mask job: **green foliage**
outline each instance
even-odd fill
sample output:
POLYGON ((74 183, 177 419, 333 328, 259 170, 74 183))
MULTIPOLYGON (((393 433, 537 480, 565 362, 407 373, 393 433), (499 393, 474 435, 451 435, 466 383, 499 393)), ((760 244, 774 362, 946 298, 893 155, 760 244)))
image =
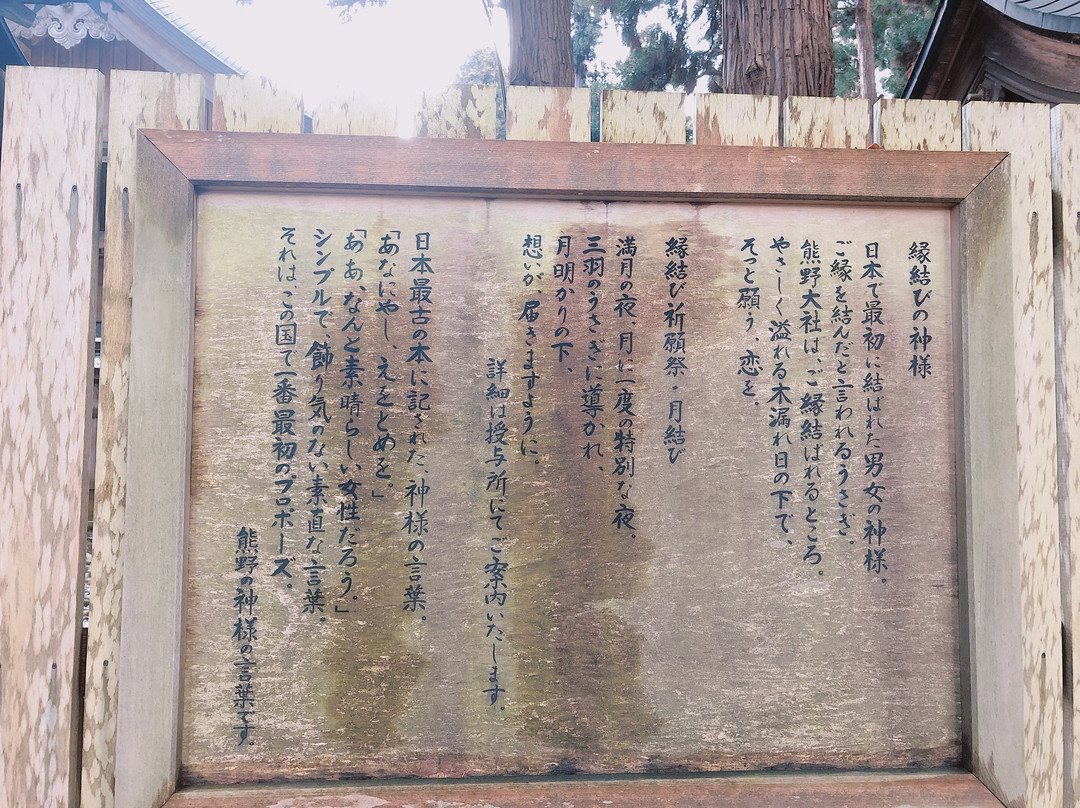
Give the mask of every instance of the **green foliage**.
MULTIPOLYGON (((616 86, 627 89, 656 90, 674 88, 692 92, 704 77, 709 91, 721 90, 722 45, 720 41, 723 3, 729 0, 575 0, 575 14, 588 21, 590 28, 582 25, 581 30, 598 31, 600 19, 606 14, 614 23, 630 53, 615 66, 613 79, 616 86)), ((930 25, 937 2, 933 0, 871 0, 872 29, 874 38, 876 68, 885 75, 882 85, 886 95, 899 95, 903 90, 908 72, 918 55, 930 25)), ((836 96, 857 96, 860 89, 854 31, 854 0, 833 0, 834 26, 834 52, 836 56, 836 96)), ((591 49, 575 50, 575 56, 595 54, 594 40, 591 49)), ((585 70, 578 74, 586 77, 589 71, 585 70)))
MULTIPOLYGON (((373 6, 377 7, 385 5, 388 0, 325 0, 329 7, 340 9, 340 15, 342 19, 347 21, 352 19, 352 11, 356 6, 363 7, 373 6)), ((254 0, 236 0, 237 5, 251 5, 254 0)))
MULTIPOLYGON (((910 70, 920 51, 931 23, 936 5, 936 0, 871 0, 871 21, 874 43, 876 68, 879 73, 885 70, 886 76, 881 85, 886 95, 897 96, 902 93, 910 70)), ((859 80, 854 29, 854 0, 833 0, 834 30, 834 51, 836 55, 836 96, 855 97, 859 95, 859 80)))
MULTIPOLYGON (((721 46, 719 40, 722 0, 695 0, 691 8, 689 0, 574 0, 575 59, 595 57, 595 45, 605 16, 613 22, 629 52, 614 68, 615 84, 624 89, 647 90, 681 89, 692 93, 702 77, 708 77, 713 88, 719 83, 721 46)), ((599 75, 598 68, 578 61, 579 83, 584 84, 599 75)))
POLYGON ((592 80, 597 78, 597 70, 593 63, 596 59, 596 47, 602 33, 602 16, 596 12, 595 4, 586 0, 574 0, 572 7, 571 26, 572 48, 576 84, 582 87, 587 86, 592 80))
POLYGON ((498 65, 494 48, 488 47, 474 51, 461 66, 455 79, 455 84, 472 84, 491 85, 498 84, 498 65))
POLYGON ((590 140, 593 142, 600 142, 601 109, 602 95, 604 90, 617 88, 601 77, 593 81, 589 86, 590 94, 590 140))
POLYGON ((834 30, 833 47, 835 59, 835 83, 834 95, 838 97, 854 98, 859 96, 860 90, 860 77, 858 65, 856 42, 854 38, 854 27, 852 23, 850 38, 840 36, 834 10, 834 30))
POLYGON ((330 7, 340 8, 341 19, 348 20, 352 19, 352 11, 355 6, 366 7, 373 6, 377 7, 385 5, 388 0, 325 0, 330 7))

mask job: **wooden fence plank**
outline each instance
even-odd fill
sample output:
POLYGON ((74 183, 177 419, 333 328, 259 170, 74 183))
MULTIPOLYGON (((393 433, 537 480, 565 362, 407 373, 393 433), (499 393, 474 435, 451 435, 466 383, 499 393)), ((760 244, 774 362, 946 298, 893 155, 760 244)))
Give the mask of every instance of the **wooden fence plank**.
POLYGON ((128 427, 127 411, 131 313, 132 229, 134 211, 136 135, 139 128, 202 129, 204 114, 205 82, 202 76, 114 70, 110 76, 109 159, 106 185, 105 261, 102 300, 102 338, 98 412, 98 437, 93 554, 91 566, 91 604, 88 634, 83 740, 81 808, 112 808, 113 790, 122 581, 121 548, 124 536, 128 427))
POLYGON ((600 139, 604 142, 626 143, 685 144, 687 140, 683 93, 604 90, 601 103, 600 139))
POLYGON ((780 146, 779 119, 779 99, 775 96, 761 96, 715 93, 697 94, 695 141, 698 145, 771 146, 780 146))
POLYGON ((876 130, 874 141, 886 149, 921 150, 942 150, 957 151, 961 149, 961 111, 960 102, 916 99, 882 99, 877 103, 875 115, 876 130))
POLYGON ((491 139, 496 138, 496 88, 492 85, 455 85, 442 92, 424 94, 416 118, 416 137, 437 138, 491 139))
POLYGON ((579 88, 507 86, 507 139, 514 140, 588 142, 591 138, 590 115, 590 94, 588 89, 579 88))
MULTIPOLYGON (((1006 557, 977 562, 972 574, 976 608, 971 631, 975 669, 973 697, 973 771, 1009 805, 1049 806, 1063 803, 1061 604, 1057 493, 1053 292, 1051 243, 1050 118, 1047 105, 973 102, 963 109, 965 148, 1009 151, 1012 192, 1012 292, 991 327, 1011 329, 1014 356, 1002 360, 1002 369, 1014 369, 1015 436, 1004 427, 997 435, 973 436, 972 441, 1016 440, 1016 525, 1002 525, 992 529, 1008 531, 1018 546, 1006 557), (1017 615, 1015 620, 999 620, 1002 610, 1017 615), (1017 739, 1016 720, 1022 721, 1022 738, 1017 739)), ((986 545, 973 528, 977 554, 986 545)))
POLYGON ((392 136, 397 134, 397 110, 388 105, 372 102, 355 94, 345 99, 325 102, 315 107, 311 113, 313 134, 368 135, 392 136))
POLYGON ((1080 691, 1080 651, 1074 634, 1080 623, 1080 516, 1080 456, 1075 453, 1080 444, 1080 105, 1058 105, 1051 110, 1052 154, 1052 183, 1055 196, 1061 203, 1054 208, 1054 231, 1059 240, 1054 249, 1055 271, 1055 307, 1058 343, 1059 449, 1063 454, 1058 465, 1064 474, 1060 478, 1062 545, 1067 551, 1062 569, 1068 573, 1062 589, 1068 608, 1064 613, 1067 636, 1072 636, 1071 649, 1071 685, 1073 694, 1071 722, 1066 721, 1066 729, 1071 728, 1071 735, 1065 738, 1066 748, 1071 743, 1071 770, 1065 773, 1072 784, 1073 806, 1080 805, 1080 715, 1076 696, 1080 691))
POLYGON ((820 148, 867 148, 871 142, 870 136, 871 112, 869 101, 864 99, 825 98, 794 96, 785 99, 783 113, 784 145, 791 147, 820 148))
MULTIPOLYGON (((1021 543, 1020 556, 1023 562, 1022 596, 1024 609, 1022 676, 1012 683, 1018 688, 1023 687, 1024 746, 1019 765, 1023 772, 1023 797, 1032 805, 1061 803, 1061 721, 1054 718, 1061 713, 1061 683, 1054 692, 1052 673, 1060 668, 1060 642, 1055 637, 1055 617, 1060 619, 1060 601, 1053 600, 1057 595, 1057 536, 1052 527, 1056 524, 1055 488, 1045 475, 1053 476, 1053 447, 1047 448, 1053 441, 1053 409, 1048 397, 1053 391, 1053 374, 1046 376, 1047 362, 1052 363, 1052 335, 1048 344, 1046 329, 1054 312, 1047 291, 1051 276, 1048 267, 1050 228, 1049 185, 1044 191, 1042 179, 1048 177, 1049 125, 1045 107, 1032 107, 1040 112, 1021 111, 1009 106, 974 104, 965 111, 967 135, 973 147, 987 150, 1007 149, 1013 151, 1012 167, 1017 204, 1024 204, 1023 231, 1013 235, 1013 250, 1017 265, 1031 271, 1016 274, 1011 317, 1016 333, 1016 394, 1021 415, 1018 421, 1020 524, 1016 526, 1021 543), (1048 162, 1044 171, 1042 161, 1048 162)), ((218 76, 214 104, 214 128, 233 131, 300 131, 303 125, 300 103, 285 99, 262 81, 218 76)), ((870 142, 870 115, 861 100, 853 103, 843 99, 793 99, 785 107, 786 146, 860 147, 870 142)), ((681 94, 624 93, 622 99, 609 105, 609 95, 615 100, 622 91, 609 91, 604 97, 603 140, 626 142, 685 142, 685 126, 681 94), (668 96, 664 99, 649 99, 644 96, 668 96)), ((888 100, 880 106, 880 141, 888 149, 957 149, 956 103, 952 102, 904 102, 888 100), (919 107, 927 103, 940 104, 934 109, 919 107)), ((423 137, 494 137, 494 88, 471 88, 427 101, 417 123, 423 137), (483 94, 473 92, 478 89, 491 90, 490 107, 483 94)), ((731 115, 738 107, 740 96, 718 96, 719 105, 711 99, 698 98, 699 142, 776 145, 764 139, 768 130, 769 115, 776 115, 774 99, 771 113, 765 99, 731 115), (724 120, 736 122, 734 130, 725 131, 724 120)), ((26 766, 19 762, 22 747, 12 752, 9 743, 33 743, 31 738, 14 737, 10 715, 12 677, 17 669, 9 667, 8 629, 9 617, 15 614, 12 594, 0 593, 0 695, 0 736, 5 759, 0 762, 0 806, 27 777, 26 766), (14 766, 5 761, 17 761, 14 766)), ((552 140, 575 139, 587 140, 587 105, 585 118, 586 136, 582 138, 561 135, 564 126, 569 134, 578 130, 580 115, 568 111, 574 100, 560 106, 557 98, 536 109, 529 103, 522 106, 514 125, 522 127, 510 136, 529 140, 525 133, 533 131, 552 140)), ((7 487, 14 475, 0 464, 5 488, 0 493, 0 555, 7 591, 27 592, 23 586, 7 585, 12 578, 9 554, 20 550, 4 538, 14 532, 2 521, 18 517, 5 500, 25 489, 21 482, 11 492, 7 487)), ((1077 165, 1080 152, 1075 140, 1060 135, 1080 130, 1080 118, 1073 107, 1055 111, 1058 152, 1075 155, 1058 163, 1064 166, 1077 165)), ((320 112, 317 131, 359 133, 369 124, 364 118, 349 117, 345 109, 338 111, 331 108, 320 112)), ((110 709, 108 699, 115 705, 115 688, 111 695, 103 687, 88 699, 86 742, 100 754, 100 740, 89 741, 90 733, 105 731, 97 711, 110 709), (106 706, 94 701, 91 713, 91 698, 104 698, 106 706)), ((14 220, 9 192, 16 181, 10 170, 8 142, 5 138, 0 222, 14 220)), ((996 746, 990 729, 984 727, 977 740, 977 765, 983 766, 983 774, 993 775, 996 769, 988 762, 996 746)), ((11 281, 9 275, 18 271, 10 259, 2 262, 0 292, 7 312, 15 290, 27 288, 11 281)), ((9 410, 13 393, 8 392, 0 406, 4 444, 8 446, 15 423, 9 410)), ((15 342, 5 343, 3 360, 0 364, 10 376, 13 361, 25 364, 27 357, 15 355, 15 342)), ((1063 270, 1063 290, 1074 293, 1078 283, 1075 268, 1063 270)), ((8 74, 8 94, 26 89, 18 84, 20 68, 11 68, 8 74)), ((101 469, 112 462, 99 450, 98 497, 108 477, 101 469)), ((95 580, 94 602, 104 604, 117 597, 115 588, 99 594, 95 580)), ((3 227, 3 256, 16 255, 8 240, 14 227, 3 227)), ((102 760, 93 761, 93 753, 86 763, 95 769, 97 780, 108 776, 102 760)), ((1080 300, 1064 297, 1063 317, 1080 309, 1080 300)), ((103 499, 118 503, 121 522, 123 518, 123 492, 116 501, 116 490, 105 491, 103 499)), ((22 183, 22 221, 28 221, 27 187, 22 183)), ((37 508, 21 517, 44 521, 45 509, 37 508)), ((43 98, 40 74, 34 74, 34 97, 43 98)), ((1069 319, 1063 320, 1065 336, 1080 334, 1069 319)), ((110 170, 110 201, 113 187, 111 180, 117 153, 113 146, 110 170)), ((166 111, 179 109, 179 94, 166 105, 166 111)), ((103 356, 102 397, 106 396, 106 360, 103 356)), ((88 665, 88 686, 97 669, 92 660, 88 665)), ((117 618, 107 615, 111 605, 98 612, 106 622, 117 618)), ((128 126, 173 126, 149 121, 128 126)), ((20 137, 13 126, 4 130, 13 140, 20 137)), ((119 403, 121 392, 118 387, 107 392, 119 403)), ((14 458, 0 462, 35 462, 35 458, 14 458)), ((117 386, 125 384, 124 372, 113 378, 117 386)), ((1073 241, 1071 255, 1080 257, 1080 247, 1073 241)), ((1074 235, 1079 235, 1080 221, 1073 217, 1074 235)), ((1074 588, 1072 602, 1074 610, 1080 598, 1074 588)), ((116 441, 127 439, 123 433, 113 430, 116 441)), ((29 804, 54 804, 35 797, 29 804)), ((67 133, 70 127, 66 121, 56 131, 67 133)), ((103 791, 91 791, 91 800, 97 800, 103 791)), ((136 761, 135 749, 129 749, 129 761, 136 761)), ((141 111, 147 114, 155 112, 148 103, 141 111)), ((78 502, 80 497, 65 497, 63 502, 78 502)), ((73 667, 65 660, 60 663, 60 670, 73 667)), ((1063 196, 1063 210, 1068 213, 1068 198, 1063 196)), ((111 340, 106 330, 104 351, 111 340)), ((1074 190, 1080 184, 1080 180, 1071 180, 1074 190)), ((88 183, 74 183, 81 191, 88 183)), ((1066 356, 1075 355, 1066 344, 1066 356)), ((76 293, 71 289, 66 286, 63 294, 76 293)), ((48 380, 38 380, 38 385, 48 385, 48 380)), ((98 656, 97 665, 109 657, 98 656)), ((43 288, 56 295, 51 285, 43 288)), ((94 806, 111 803, 91 801, 94 806)), ((35 133, 48 131, 34 126, 35 133)), ((24 124, 22 138, 30 127, 24 124)), ((773 117, 772 132, 778 131, 773 117)), ((65 153, 69 163, 75 156, 65 153)), ((119 294, 120 287, 114 287, 112 293, 119 294)), ((1080 213, 1080 207, 1074 207, 1073 214, 1080 213)), ((1003 641, 1012 642, 1015 638, 1004 637, 1003 641)), ((28 338, 21 332, 20 343, 28 338)), ((98 627, 107 634, 108 626, 98 627)), ((69 560, 62 560, 67 571, 69 560)), ((118 92, 115 80, 112 93, 118 92)), ((16 444, 21 450, 26 441, 16 444)), ((123 487, 122 473, 117 478, 123 487)), ((394 134, 373 131, 363 133, 394 134)), ((110 143, 114 136, 110 128, 110 143)))
POLYGON ((300 133, 303 129, 303 112, 301 100, 289 92, 278 90, 270 80, 255 76, 215 75, 214 80, 212 121, 211 126, 212 131, 300 133))
POLYGON ((103 79, 97 71, 10 67, 7 73, 0 193, 0 300, 0 365, 5 377, 0 402, 0 668, 0 769, 4 770, 0 806, 41 808, 75 805, 78 791, 78 702, 76 676, 79 663, 88 496, 85 472, 89 451, 97 260, 97 188, 101 159, 103 79))

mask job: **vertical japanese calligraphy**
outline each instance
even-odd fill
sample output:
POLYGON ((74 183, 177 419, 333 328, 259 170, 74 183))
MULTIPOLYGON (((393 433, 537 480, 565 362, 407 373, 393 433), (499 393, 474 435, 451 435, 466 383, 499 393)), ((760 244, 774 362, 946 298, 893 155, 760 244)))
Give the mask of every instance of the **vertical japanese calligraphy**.
POLYGON ((489 453, 484 459, 485 492, 488 498, 485 516, 489 547, 489 554, 483 567, 484 638, 490 641, 491 653, 491 665, 482 691, 489 706, 498 706, 500 699, 506 692, 506 687, 500 683, 498 651, 504 639, 503 625, 508 595, 507 571, 510 566, 503 557, 504 548, 510 544, 509 526, 502 524, 507 517, 508 488, 510 484, 507 471, 510 431, 507 425, 508 409, 512 405, 509 373, 506 358, 488 358, 484 376, 483 407, 487 412, 487 422, 484 434, 484 442, 489 453))
POLYGON ((239 578, 232 601, 236 617, 232 630, 232 638, 236 644, 236 654, 232 664, 235 670, 236 680, 232 701, 235 718, 234 730, 237 745, 256 743, 251 736, 255 728, 254 719, 256 714, 257 696, 254 681, 254 670, 258 663, 255 658, 258 619, 255 608, 258 597, 255 587, 254 571, 259 565, 258 531, 242 526, 236 534, 235 557, 235 568, 239 578))
POLYGON ((210 190, 199 197, 195 391, 182 776, 209 783, 277 777, 436 776, 739 769, 819 763, 863 767, 953 764, 960 759, 953 417, 951 227, 947 210, 880 208, 858 213, 826 206, 703 205, 260 194, 210 190))
POLYGON ((669 462, 674 465, 686 448, 686 431, 683 425, 683 401, 679 385, 688 370, 687 359, 687 327, 684 303, 680 298, 686 290, 690 267, 687 262, 690 247, 686 236, 670 236, 664 244, 664 255, 667 260, 665 267, 664 276, 668 286, 668 298, 665 302, 664 321, 664 350, 667 355, 664 370, 665 380, 671 384, 671 397, 668 403, 668 414, 663 443, 667 449, 669 462))

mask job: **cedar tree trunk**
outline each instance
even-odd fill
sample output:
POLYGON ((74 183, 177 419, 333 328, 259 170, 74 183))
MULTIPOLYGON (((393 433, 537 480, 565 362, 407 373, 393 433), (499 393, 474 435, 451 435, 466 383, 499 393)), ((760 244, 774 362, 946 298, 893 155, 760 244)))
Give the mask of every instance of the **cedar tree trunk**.
POLYGON ((835 65, 832 40, 832 18, 829 0, 725 0, 723 7, 723 88, 725 92, 779 96, 781 101, 791 95, 833 96, 835 81, 835 65))
POLYGON ((860 80, 860 95, 864 98, 873 99, 877 98, 877 90, 873 38, 872 34, 870 0, 856 0, 854 11, 855 32, 860 80))
POLYGON ((510 35, 509 83, 513 85, 574 87, 574 71, 570 30, 571 0, 504 0, 510 35))

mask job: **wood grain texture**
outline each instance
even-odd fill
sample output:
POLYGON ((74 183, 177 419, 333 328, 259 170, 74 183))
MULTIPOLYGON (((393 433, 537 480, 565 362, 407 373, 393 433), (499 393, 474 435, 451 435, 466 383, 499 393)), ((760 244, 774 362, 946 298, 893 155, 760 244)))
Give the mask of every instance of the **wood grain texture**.
POLYGON ((1080 747, 1080 723, 1075 696, 1080 690, 1080 672, 1075 632, 1080 623, 1080 537, 1080 458, 1075 455, 1080 446, 1080 105, 1058 105, 1051 110, 1053 192, 1056 198, 1054 231, 1057 236, 1054 252, 1055 270, 1055 313, 1057 321, 1058 361, 1059 428, 1061 520, 1064 580, 1062 589, 1068 609, 1064 614, 1067 635, 1074 637, 1070 647, 1073 697, 1071 721, 1064 727, 1072 733, 1065 738, 1066 749, 1071 742, 1071 770, 1065 773, 1072 783, 1073 806, 1079 804, 1080 764, 1076 752, 1080 747))
POLYGON ((179 762, 180 681, 182 672, 184 553, 188 493, 194 306, 193 256, 194 194, 192 187, 161 154, 140 135, 137 150, 132 296, 126 520, 121 562, 124 568, 115 769, 115 807, 132 808, 161 805, 174 791, 179 762), (174 451, 161 453, 163 444, 174 451))
POLYGON ((969 773, 936 772, 929 774, 808 774, 744 775, 733 777, 607 781, 545 781, 474 784, 426 782, 402 786, 380 785, 319 785, 224 789, 202 789, 179 792, 167 804, 167 808, 407 808, 411 806, 442 806, 458 808, 564 808, 568 806, 613 806, 617 808, 716 808, 787 808, 804 805, 826 808, 896 808, 920 806, 939 808, 1000 808, 1000 803, 969 773))
POLYGON ((0 189, 0 313, 0 364, 5 378, 0 400, 0 675, 0 806, 74 806, 78 790, 78 663, 89 482, 84 475, 89 449, 97 257, 97 183, 100 170, 103 80, 97 71, 10 67, 7 74, 0 189))
POLYGON ((590 121, 590 93, 585 88, 507 86, 507 139, 513 140, 589 142, 591 136, 590 121))
POLYGON ((430 138, 494 139, 496 135, 496 88, 492 85, 455 85, 442 92, 424 93, 415 122, 415 133, 417 137, 430 138))
POLYGON ((377 135, 392 136, 397 134, 397 110, 391 106, 366 99, 355 94, 345 99, 322 102, 311 111, 312 132, 318 134, 361 135, 377 135))
POLYGON ((961 147, 961 112, 959 102, 916 99, 882 99, 877 102, 875 113, 876 130, 874 141, 884 149, 937 150, 959 151, 961 147))
POLYGON ((247 132, 283 132, 298 133, 303 130, 303 111, 301 99, 289 92, 277 89, 269 79, 251 75, 244 76, 218 75, 214 77, 212 120, 211 129, 218 131, 247 132))
MULTIPOLYGON (((276 777, 450 777, 550 773, 553 759, 581 773, 750 769, 784 765, 867 767, 956 764, 960 761, 957 626, 949 334, 942 332, 948 286, 935 287, 934 376, 918 380, 910 373, 911 293, 904 261, 913 238, 927 239, 945 254, 951 218, 945 209, 827 209, 801 205, 596 205, 571 201, 464 200, 205 192, 199 198, 197 262, 199 267, 188 566, 182 783, 231 782, 276 777), (878 239, 881 262, 894 268, 876 290, 883 309, 909 311, 882 324, 883 348, 872 361, 887 369, 890 431, 879 447, 895 463, 887 486, 905 496, 888 510, 889 530, 907 538, 884 584, 864 567, 865 543, 830 547, 819 566, 798 561, 770 511, 774 432, 718 370, 679 376, 678 395, 695 404, 694 436, 709 449, 684 453, 675 472, 655 421, 640 420, 633 505, 640 521, 631 542, 611 523, 620 495, 607 474, 553 462, 580 454, 579 432, 563 416, 581 401, 581 383, 551 353, 529 360, 528 335, 558 322, 603 344, 618 344, 624 325, 615 318, 594 322, 584 307, 525 327, 516 272, 522 220, 549 245, 563 237, 615 247, 617 237, 633 232, 638 266, 663 266, 675 231, 716 271, 687 300, 706 320, 694 328, 703 350, 689 352, 688 365, 719 369, 736 365, 748 323, 733 306, 746 276, 733 268, 743 233, 774 234, 798 221, 801 235, 824 246, 839 235, 860 246, 878 239), (362 563, 352 573, 356 602, 326 587, 326 612, 314 618, 260 560, 252 581, 257 637, 250 643, 230 639, 237 616, 233 599, 247 572, 235 570, 239 526, 270 524, 282 507, 263 457, 274 409, 261 404, 260 392, 284 365, 263 324, 277 322, 285 288, 292 302, 342 298, 355 282, 309 275, 284 285, 273 271, 252 271, 278 262, 282 221, 297 229, 287 263, 314 267, 316 231, 345 235, 355 223, 380 219, 407 233, 428 232, 429 256, 451 298, 439 311, 441 348, 423 390, 445 415, 425 427, 424 478, 431 491, 428 535, 446 538, 423 551, 426 610, 413 616, 401 606, 399 535, 401 499, 392 488, 364 509, 362 563), (475 694, 490 679, 491 640, 475 628, 474 573, 492 553, 469 526, 492 502, 469 481, 491 453, 476 435, 476 387, 460 385, 497 353, 509 368, 534 364, 550 404, 535 414, 528 436, 545 456, 509 458, 500 466, 524 494, 505 508, 516 515, 513 543, 498 556, 515 572, 514 617, 497 657, 513 654, 497 707, 475 694), (233 706, 240 657, 256 661, 251 715, 233 706), (618 621, 597 617, 580 626, 583 604, 618 602, 618 621), (799 615, 835 614, 826 625, 812 625, 799 615), (399 637, 422 636, 415 649, 401 650, 399 637), (678 694, 671 690, 672 659, 679 659, 678 694), (751 640, 742 628, 769 615, 751 640), (940 447, 923 458, 909 450, 919 445, 940 447), (742 460, 718 467, 717 451, 742 460), (534 715, 546 716, 543 730, 528 726, 534 715), (652 561, 681 556, 689 566, 652 561), (294 660, 312 660, 299 676, 294 660), (614 660, 598 671, 591 658, 614 660)), ((671 287, 659 271, 635 279, 635 342, 660 346, 671 287)), ((340 421, 320 432, 321 485, 336 489, 350 448, 340 421)), ((840 524, 836 463, 822 459, 815 514, 822 524, 840 524)), ((415 329, 390 323, 381 339, 351 344, 360 367, 372 367, 415 329)), ((305 537, 270 529, 259 541, 261 551, 303 559, 305 537)), ((633 398, 650 402, 671 395, 669 383, 641 374, 633 398)), ((357 405, 348 430, 364 436, 377 430, 378 412, 357 405)), ((790 377, 814 380, 815 358, 794 353, 785 366, 790 377)), ((544 267, 529 287, 545 300, 561 286, 544 267)), ((776 282, 760 289, 762 312, 782 306, 776 282)), ((297 367, 296 402, 318 387, 297 367)), ((311 345, 321 328, 298 325, 295 345, 311 345)), ((801 272, 783 269, 782 288, 797 286, 801 272)), ((319 561, 332 571, 338 553, 319 561)))
POLYGON ((958 318, 957 344, 965 346, 962 367, 962 394, 958 396, 958 549, 961 613, 967 613, 967 631, 960 634, 961 660, 968 663, 967 691, 962 691, 962 712, 967 761, 997 794, 1022 794, 1024 781, 1023 695, 1019 643, 1022 630, 1019 540, 1015 537, 1019 520, 1017 452, 1009 437, 1016 429, 1016 375, 1002 357, 1013 360, 1011 236, 1010 209, 1011 185, 1007 160, 960 205, 959 244, 962 318, 958 318), (997 764, 991 769, 978 762, 981 753, 997 764), (1001 637, 1014 639, 1011 643, 994 644, 1001 637), (981 437, 998 434, 997 441, 981 437))
POLYGON ((870 145, 871 109, 868 99, 823 98, 802 96, 791 96, 784 101, 783 120, 784 145, 791 147, 821 148, 864 149, 870 145))
MULTIPOLYGON (((1052 259, 1049 107, 1045 105, 974 102, 964 107, 964 146, 972 150, 1009 150, 1012 189, 1011 294, 998 324, 986 323, 987 330, 1011 321, 1013 357, 1003 363, 999 356, 997 373, 1013 367, 1015 434, 973 436, 973 440, 1013 438, 1016 454, 1018 525, 1001 526, 1018 541, 1019 581, 1017 590, 1020 637, 1008 632, 1008 627, 978 626, 973 636, 977 689, 989 675, 999 680, 1000 687, 1023 693, 1022 783, 998 774, 1017 769, 1018 763, 1006 749, 1017 728, 996 723, 991 702, 982 700, 974 706, 974 772, 989 784, 999 783, 998 795, 1009 805, 1061 805, 1063 782, 1061 603, 1059 556, 1052 259)), ((1009 589, 995 592, 997 598, 1009 597, 1009 589)), ((978 698, 992 699, 992 694, 984 691, 978 698)))
POLYGON ((88 633, 83 739, 81 805, 85 808, 112 808, 113 788, 123 568, 120 559, 125 530, 129 367, 136 143, 139 128, 201 129, 204 116, 205 80, 200 76, 115 70, 111 75, 109 126, 109 165, 105 200, 106 230, 104 276, 102 296, 102 339, 98 409, 98 436, 90 615, 88 633))
POLYGON ((240 187, 265 182, 279 183, 281 187, 407 193, 549 197, 570 199, 714 201, 728 199, 801 199, 834 201, 959 202, 1002 160, 1004 155, 795 149, 781 151, 773 148, 563 143, 457 140, 451 142, 419 139, 265 135, 256 138, 242 134, 148 131, 147 135, 192 182, 208 187, 240 187), (314 148, 319 159, 310 159, 314 148))
POLYGON ((618 90, 604 90, 601 102, 600 141, 614 143, 666 144, 685 144, 687 124, 684 108, 685 94, 672 92, 649 92, 618 90))
POLYGON ((699 145, 748 146, 780 146, 779 121, 779 99, 775 96, 761 96, 715 93, 697 94, 695 142, 699 145))

